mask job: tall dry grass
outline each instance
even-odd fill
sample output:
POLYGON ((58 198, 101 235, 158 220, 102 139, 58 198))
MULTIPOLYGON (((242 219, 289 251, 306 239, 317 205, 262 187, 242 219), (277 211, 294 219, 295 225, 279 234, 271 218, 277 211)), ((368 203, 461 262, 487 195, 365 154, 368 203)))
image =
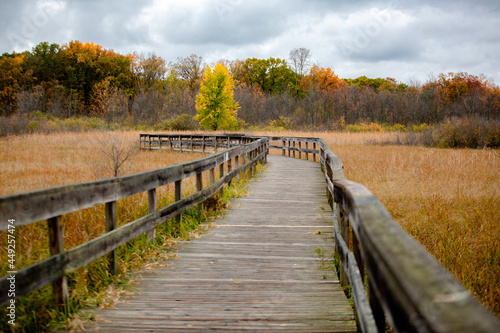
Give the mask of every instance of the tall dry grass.
POLYGON ((441 149, 412 146, 388 145, 389 142, 397 142, 397 133, 336 133, 314 132, 283 132, 271 133, 267 132, 260 135, 281 135, 311 137, 321 137, 328 143, 332 151, 343 160, 345 178, 363 184, 377 196, 397 221, 468 288, 494 313, 500 314, 500 150, 454 149, 441 149))
MULTIPOLYGON (((89 132, 85 133, 36 134, 24 136, 13 136, 0 139, 0 195, 4 195, 62 185, 85 182, 113 176, 113 170, 108 168, 113 162, 105 155, 112 147, 121 149, 130 155, 120 171, 121 175, 134 173, 166 167, 173 164, 197 159, 207 155, 198 153, 168 151, 139 151, 139 132, 89 132)), ((204 217, 194 210, 186 213, 182 223, 178 225, 170 221, 162 225, 154 246, 144 246, 147 242, 144 237, 119 248, 119 276, 115 278, 109 277, 106 268, 106 259, 102 258, 72 274, 70 278, 70 296, 72 304, 77 308, 82 304, 103 304, 106 294, 101 293, 113 283, 126 281, 129 271, 139 269, 150 260, 157 262, 166 256, 175 242, 171 237, 179 235, 187 236, 204 217), (86 296, 90 300, 82 301, 86 296)), ((63 216, 64 236, 64 245, 67 250, 93 239, 105 233, 105 222, 104 205, 98 205, 93 207, 63 216)), ((49 257, 48 236, 47 224, 42 221, 34 224, 16 227, 16 269, 18 270, 49 257)), ((19 329, 25 331, 44 331, 51 321, 60 315, 50 307, 50 288, 45 288, 18 302, 18 319, 28 324, 19 329)), ((142 193, 117 201, 117 215, 118 225, 122 225, 148 214, 147 195, 142 193)), ((174 186, 170 184, 157 189, 159 209, 174 201, 174 186)), ((0 275, 4 276, 8 270, 6 232, 0 232, 0 275)), ((195 177, 191 177, 183 181, 183 197, 195 192, 195 177)), ((204 185, 209 183, 209 176, 207 171, 203 176, 204 185)), ((224 191, 230 194, 236 190, 232 189, 224 191)))

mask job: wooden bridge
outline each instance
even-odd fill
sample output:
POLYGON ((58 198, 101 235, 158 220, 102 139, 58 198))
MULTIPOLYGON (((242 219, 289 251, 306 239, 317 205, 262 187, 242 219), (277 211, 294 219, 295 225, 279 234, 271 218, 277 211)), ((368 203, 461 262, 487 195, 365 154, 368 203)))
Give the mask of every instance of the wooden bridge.
MULTIPOLYGON (((140 174, 100 181, 0 197, 0 230, 8 230, 7 220, 15 217, 19 225, 48 220, 52 257, 16 273, 16 297, 20 296, 52 282, 56 302, 63 303, 68 295, 65 275, 113 251, 122 244, 146 232, 152 237, 156 226, 211 197, 243 172, 254 173, 256 164, 268 162, 267 171, 251 184, 249 196, 233 201, 233 208, 203 238, 180 245, 178 258, 168 262, 169 266, 143 275, 136 294, 112 309, 95 311, 99 321, 87 325, 88 330, 108 332, 129 331, 154 332, 164 331, 297 332, 385 332, 387 322, 396 332, 499 332, 500 322, 490 313, 395 222, 380 202, 363 186, 344 179, 342 163, 330 150, 323 140, 314 138, 248 137, 241 135, 159 135, 141 134, 140 148, 157 149, 196 150, 213 153, 206 158, 140 174), (108 233, 76 248, 64 252, 61 215, 104 203, 108 233), (144 191, 148 192, 150 214, 116 229, 116 200, 144 191), (176 202, 164 208, 157 208, 156 189, 170 183, 175 183, 176 202), (197 193, 181 198, 182 180, 195 174, 197 181, 197 193), (338 275, 329 266, 332 252, 340 263, 338 275), (204 187, 201 175, 209 172, 210 184, 204 187), (281 150, 281 156, 268 156, 268 150, 281 150), (347 300, 343 290, 348 291, 354 306, 347 300), (216 167, 219 177, 215 179, 216 167)), ((0 305, 8 304, 8 274, 0 280, 0 305)))

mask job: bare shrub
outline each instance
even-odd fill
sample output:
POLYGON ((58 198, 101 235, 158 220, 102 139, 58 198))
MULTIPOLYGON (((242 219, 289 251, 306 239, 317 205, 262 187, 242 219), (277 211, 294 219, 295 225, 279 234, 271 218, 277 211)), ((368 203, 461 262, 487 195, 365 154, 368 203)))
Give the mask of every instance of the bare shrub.
POLYGON ((121 137, 115 133, 110 134, 99 134, 91 143, 94 147, 96 153, 93 159, 87 160, 86 162, 96 179, 100 179, 110 177, 117 177, 126 174, 128 169, 128 163, 134 155, 138 154, 138 149, 136 144, 136 140, 129 140, 121 137))

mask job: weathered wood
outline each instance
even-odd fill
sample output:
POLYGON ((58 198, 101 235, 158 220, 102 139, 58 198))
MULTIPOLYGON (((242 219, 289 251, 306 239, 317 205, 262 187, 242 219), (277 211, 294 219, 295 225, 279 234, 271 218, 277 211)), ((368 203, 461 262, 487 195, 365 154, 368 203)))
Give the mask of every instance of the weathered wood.
MULTIPOLYGON (((114 201, 105 204, 106 228, 106 232, 109 232, 115 230, 117 226, 117 221, 116 210, 117 206, 116 201, 114 201)), ((108 269, 111 275, 117 274, 118 270, 118 264, 117 253, 114 249, 108 256, 108 269)))
MULTIPOLYGON (((179 202, 182 198, 182 184, 181 180, 175 182, 175 195, 174 193, 175 202, 179 202)), ((176 216, 176 221, 179 225, 182 220, 182 215, 180 214, 176 216)))
POLYGON ((210 185, 213 185, 215 182, 215 170, 214 168, 209 170, 209 177, 210 185))
MULTIPOLYGON (((230 158, 227 162, 227 172, 230 173, 232 169, 232 163, 230 158)), ((231 181, 227 184, 230 186, 231 186, 232 182, 231 181)))
MULTIPOLYGON (((58 216, 60 217, 55 217, 48 220, 49 244, 50 254, 51 256, 59 254, 64 252, 64 243, 63 230, 62 217, 58 216)), ((55 304, 62 306, 66 304, 68 297, 67 278, 64 276, 62 276, 52 282, 53 293, 55 304)))
POLYGON ((353 311, 335 277, 328 269, 321 269, 322 260, 315 252, 319 246, 328 256, 332 251, 333 240, 323 234, 313 234, 319 229, 331 229, 331 216, 319 207, 325 207, 324 196, 317 189, 322 187, 320 170, 312 162, 293 160, 271 156, 268 171, 256 182, 251 183, 248 196, 234 201, 224 218, 215 221, 219 227, 210 230, 201 238, 179 244, 179 258, 167 262, 169 266, 142 273, 140 282, 136 287, 137 294, 116 305, 114 309, 102 309, 92 312, 98 320, 85 326, 86 331, 99 330, 109 332, 124 330, 148 331, 156 329, 167 331, 201 331, 224 330, 230 332, 246 331, 271 332, 275 331, 292 332, 356 332, 353 311), (261 211, 262 201, 269 205, 265 211, 261 211), (307 198, 307 204, 297 205, 303 198, 307 198), (310 168, 316 172, 310 173, 303 168, 310 168))
POLYGON ((0 197, 0 231, 7 229, 8 219, 16 215, 16 222, 20 226, 62 215, 120 199, 187 178, 208 170, 237 156, 257 148, 262 142, 257 141, 244 146, 237 147, 194 161, 187 162, 156 170, 144 172, 138 174, 72 185, 56 187, 0 197))
MULTIPOLYGON (((202 173, 200 173, 196 175, 196 188, 197 192, 199 192, 203 190, 203 186, 202 173)), ((201 201, 198 205, 198 209, 202 212, 203 212, 203 204, 201 201)))
MULTIPOLYGON (((219 178, 207 188, 158 211, 69 251, 53 255, 48 259, 18 272, 16 282, 16 297, 49 283, 111 251, 121 244, 153 228, 164 220, 178 215, 182 211, 199 203, 223 188, 224 184, 244 170, 255 171, 255 161, 265 161, 268 149, 282 149, 282 155, 288 149, 288 156, 304 153, 313 153, 313 161, 319 153, 322 167, 326 174, 327 197, 333 193, 335 201, 345 213, 345 217, 352 225, 352 252, 347 246, 341 247, 343 268, 351 285, 360 325, 366 327, 367 317, 360 308, 367 308, 365 304, 359 305, 365 266, 370 290, 370 301, 375 319, 381 330, 386 314, 395 330, 408 332, 431 331, 449 332, 474 330, 481 332, 497 332, 500 325, 493 315, 485 310, 465 289, 396 224, 382 205, 367 189, 358 184, 344 180, 343 167, 339 158, 333 154, 323 140, 311 138, 266 138, 283 142, 283 146, 268 146, 257 138, 233 138, 229 136, 214 136, 214 148, 216 152, 218 137, 223 147, 249 140, 254 142, 243 147, 235 147, 205 159, 137 175, 25 193, 18 195, 0 197, 0 230, 4 230, 7 219, 1 216, 19 216, 21 225, 56 217, 74 211, 105 203, 107 212, 112 202, 140 192, 152 190, 159 186, 181 180, 219 166, 219 178), (251 161, 238 168, 237 156, 248 154, 251 161), (231 171, 230 162, 235 157, 235 168, 231 171), (224 163, 228 163, 228 174, 224 175, 224 163), (308 143, 313 143, 313 150, 308 149, 308 143), (306 142, 306 148, 302 149, 302 142, 306 142)), ((141 148, 162 149, 164 137, 169 139, 169 145, 178 144, 179 150, 183 150, 183 138, 190 138, 186 147, 203 149, 204 136, 160 135, 141 135, 139 144, 141 148)), ((260 203, 260 213, 269 215, 271 211, 281 215, 287 210, 270 208, 274 197, 260 203)), ((4 276, 0 281, 0 304, 5 304, 9 281, 4 276)), ((253 230, 225 235, 226 239, 241 237, 254 240, 253 230)), ((240 256, 238 260, 251 260, 262 255, 249 256, 240 256)), ((286 227, 286 239, 293 240, 291 229, 286 227)), ((284 181, 282 191, 292 193, 296 188, 287 188, 284 181)), ((277 226, 269 225, 260 229, 273 229, 277 226)), ((247 211, 248 216, 253 216, 255 209, 247 211)), ((293 205, 301 209, 301 200, 293 205)), ((241 230, 250 228, 242 225, 241 230)))
POLYGON ((370 292, 371 303, 380 302, 392 325, 399 331, 417 332, 423 324, 429 331, 452 332, 464 331, 493 332, 500 327, 498 321, 450 274, 395 222, 380 202, 364 186, 345 180, 334 181, 335 187, 335 201, 339 203, 349 216, 353 231, 361 244, 361 252, 371 287, 370 292), (435 301, 441 298, 447 301, 435 301))
MULTIPOLYGON (((219 178, 222 178, 224 175, 224 166, 225 165, 221 164, 219 166, 219 178)), ((220 190, 220 196, 223 196, 224 194, 224 188, 223 186, 220 190)))
MULTIPOLYGON (((206 188, 201 191, 179 200, 168 206, 144 217, 120 227, 86 243, 21 270, 16 275, 16 297, 20 297, 49 283, 90 263, 129 241, 171 218, 179 216, 181 212, 194 206, 216 193, 232 178, 238 173, 249 168, 253 164, 264 157, 264 153, 217 180, 213 185, 206 188)), ((10 283, 7 279, 8 275, 0 278, 0 306, 5 305, 9 300, 7 291, 10 283)), ((180 193, 180 185, 176 189, 176 194, 180 193)), ((112 215, 112 206, 110 202, 110 213, 112 215)))
MULTIPOLYGON (((157 194, 156 189, 152 189, 148 191, 148 213, 150 214, 154 213, 157 209, 157 194)), ((149 241, 153 243, 155 241, 156 237, 156 228, 153 228, 147 232, 147 237, 149 241)))
POLYGON ((350 286, 351 288, 356 310, 356 319, 363 332, 379 332, 368 300, 365 292, 364 281, 358 267, 354 263, 355 259, 349 250, 348 242, 343 237, 341 232, 340 219, 334 219, 335 233, 335 241, 336 253, 341 263, 341 285, 350 286))
MULTIPOLYGON (((239 164, 239 156, 236 156, 234 160, 236 162, 234 163, 236 168, 238 168, 239 164)), ((240 179, 239 173, 235 178, 236 181, 239 181, 240 179)))

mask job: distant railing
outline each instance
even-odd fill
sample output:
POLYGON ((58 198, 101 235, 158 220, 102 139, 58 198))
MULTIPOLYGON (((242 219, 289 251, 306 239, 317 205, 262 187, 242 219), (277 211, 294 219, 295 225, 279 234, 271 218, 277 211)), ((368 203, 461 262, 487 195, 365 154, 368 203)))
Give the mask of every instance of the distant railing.
MULTIPOLYGON (((56 304, 65 304, 68 295, 66 275, 111 252, 109 272, 113 275, 117 268, 115 248, 147 232, 149 239, 154 239, 156 226, 174 217, 180 216, 182 212, 202 202, 223 190, 223 186, 243 172, 255 173, 257 163, 266 161, 268 139, 236 138, 230 135, 217 135, 215 141, 214 149, 224 142, 226 149, 204 158, 198 160, 177 164, 164 168, 132 175, 79 184, 56 187, 0 197, 0 231, 9 230, 9 219, 15 219, 16 227, 47 220, 51 257, 16 272, 10 273, 0 279, 0 307, 6 304, 13 298, 9 292, 11 274, 15 276, 15 298, 25 295, 52 282, 56 304), (105 204, 106 233, 101 236, 67 251, 64 250, 62 215, 92 207, 99 204, 105 204), (116 204, 119 200, 142 192, 148 192, 149 215, 117 228, 116 204), (157 209, 157 189, 162 186, 175 183, 175 202, 161 209, 157 209), (182 198, 182 179, 196 175, 196 193, 182 198), (202 172, 209 172, 210 186, 203 187, 202 172), (215 168, 219 168, 219 179, 215 180, 215 168), (238 145, 233 147, 238 139, 238 145)), ((154 137, 149 135, 141 135, 141 145, 154 137)), ((180 149, 184 144, 184 136, 180 136, 180 149)), ((158 142, 162 145, 162 136, 158 142)))
POLYGON ((140 148, 152 150, 155 149, 167 149, 176 150, 181 152, 186 151, 209 153, 214 153, 218 151, 218 149, 227 149, 235 146, 239 146, 257 140, 258 138, 246 136, 242 134, 229 134, 209 135, 201 134, 197 135, 175 134, 140 134, 140 148))
POLYGON ((364 332, 385 332, 387 319, 395 332, 500 332, 500 321, 482 305, 418 243, 395 221, 383 205, 366 187, 345 179, 341 160, 331 152, 325 140, 314 138, 269 137, 269 148, 282 150, 282 155, 309 159, 307 154, 320 154, 322 168, 325 175, 328 200, 333 210, 336 254, 341 263, 340 280, 342 285, 349 288, 355 305, 355 311, 359 329, 364 332), (314 148, 319 145, 319 151, 314 148))

